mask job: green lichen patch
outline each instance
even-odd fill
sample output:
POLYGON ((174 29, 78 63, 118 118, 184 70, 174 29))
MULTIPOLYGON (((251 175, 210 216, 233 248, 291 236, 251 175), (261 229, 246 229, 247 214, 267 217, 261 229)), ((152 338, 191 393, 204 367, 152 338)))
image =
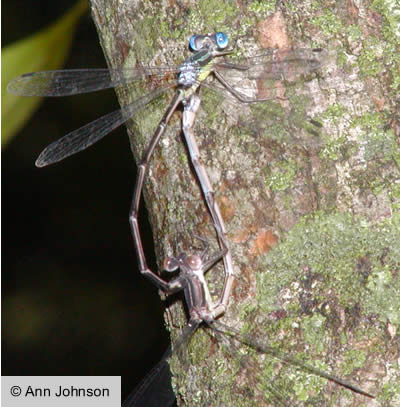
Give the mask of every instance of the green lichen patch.
POLYGON ((233 34, 231 22, 237 17, 238 10, 234 3, 209 0, 211 1, 204 1, 200 2, 188 10, 187 23, 186 25, 192 30, 191 35, 198 33, 204 33, 221 31, 229 34, 233 34))
POLYGON ((274 166, 272 174, 266 179, 266 183, 267 187, 271 189, 271 191, 281 191, 286 189, 292 186, 292 183, 297 173, 297 168, 295 163, 292 159, 288 161, 282 161, 280 166, 274 166))
POLYGON ((265 18, 276 10, 276 2, 275 0, 269 1, 259 0, 255 0, 248 6, 248 10, 253 13, 257 16, 257 18, 261 19, 265 18))
POLYGON ((372 8, 379 12, 384 16, 386 20, 385 25, 388 24, 384 31, 390 36, 390 40, 400 42, 400 7, 399 3, 395 0, 374 0, 372 3, 372 8))
POLYGON ((329 8, 324 8, 324 13, 318 16, 311 18, 310 22, 318 27, 323 32, 327 35, 332 36, 336 35, 344 31, 344 26, 340 18, 334 11, 329 8))
MULTIPOLYGON (((309 217, 305 217, 286 235, 284 239, 266 258, 266 272, 259 275, 258 291, 259 306, 267 312, 272 312, 270 298, 277 298, 279 290, 297 282, 299 286, 307 278, 307 274, 320 276, 314 282, 321 292, 325 290, 334 290, 343 306, 349 307, 357 303, 364 310, 372 311, 373 302, 378 307, 375 311, 388 319, 387 307, 378 304, 378 298, 385 303, 389 302, 381 298, 383 288, 395 291, 399 289, 400 279, 396 276, 400 262, 400 233, 399 220, 397 215, 381 224, 372 225, 360 218, 353 218, 349 214, 339 213, 328 214, 318 213, 309 217), (364 271, 361 266, 366 264, 368 258, 368 268, 364 271), (390 273, 393 280, 387 281, 390 273), (270 291, 275 286, 275 292, 270 291)), ((298 297, 302 288, 294 287, 299 291, 291 290, 293 297, 298 297)), ((397 321, 399 316, 393 315, 390 320, 397 321)))

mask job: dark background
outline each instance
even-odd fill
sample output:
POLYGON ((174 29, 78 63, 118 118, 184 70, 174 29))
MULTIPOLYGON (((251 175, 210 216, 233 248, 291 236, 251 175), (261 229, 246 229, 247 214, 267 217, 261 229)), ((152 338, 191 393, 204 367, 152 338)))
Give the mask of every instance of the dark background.
MULTIPOLYGON (((168 338, 162 319, 163 306, 154 287, 139 274, 128 222, 128 214, 136 170, 125 129, 122 127, 88 150, 52 166, 39 169, 33 166, 38 154, 52 141, 118 107, 114 93, 108 91, 89 95, 62 98, 46 99, 36 114, 2 152, 3 221, 2 316, 2 375, 122 375, 122 398, 126 396, 154 363, 158 361, 168 344, 168 338)), ((55 20, 73 5, 75 1, 10 0, 2 2, 2 32, 3 46, 33 33, 55 20)), ((105 62, 92 21, 88 15, 81 20, 66 68, 105 67, 105 62)), ((147 255, 153 254, 152 239, 142 205, 141 218, 147 255)))

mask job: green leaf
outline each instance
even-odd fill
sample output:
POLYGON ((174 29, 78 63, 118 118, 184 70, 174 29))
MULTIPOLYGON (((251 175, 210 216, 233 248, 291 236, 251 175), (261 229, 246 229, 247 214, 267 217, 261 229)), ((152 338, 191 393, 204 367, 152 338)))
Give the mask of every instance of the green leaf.
POLYGON ((2 146, 4 146, 10 139, 19 130, 35 111, 41 102, 41 98, 23 97, 9 94, 6 89, 7 85, 11 79, 21 74, 28 72, 59 69, 63 64, 68 54, 73 38, 76 26, 80 17, 87 11, 87 0, 79 0, 76 5, 55 22, 42 30, 28 37, 6 47, 2 50, 1 79, 1 88, 2 108, 1 112, 2 120, 2 146))

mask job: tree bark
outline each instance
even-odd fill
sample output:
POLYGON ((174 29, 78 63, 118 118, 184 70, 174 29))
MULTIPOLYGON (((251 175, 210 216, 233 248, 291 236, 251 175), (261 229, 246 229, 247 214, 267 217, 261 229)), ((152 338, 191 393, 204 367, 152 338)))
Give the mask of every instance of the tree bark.
MULTIPOLYGON (((306 362, 341 377, 379 397, 379 402, 350 392, 332 383, 267 360, 254 354, 244 356, 245 348, 227 352, 206 329, 199 329, 189 345, 190 365, 183 367, 175 360, 172 367, 179 405, 194 406, 277 405, 266 396, 272 375, 277 375, 275 386, 302 405, 368 406, 395 405, 399 400, 400 371, 396 362, 400 356, 399 335, 400 311, 400 196, 399 111, 399 36, 394 7, 388 2, 329 2, 329 8, 315 7, 316 2, 283 2, 276 8, 268 2, 243 2, 181 1, 171 2, 91 0, 92 13, 109 66, 113 68, 134 66, 179 64, 188 54, 188 38, 195 33, 226 32, 241 55, 253 55, 262 48, 320 47, 329 51, 320 74, 307 76, 290 87, 275 82, 275 90, 280 98, 247 109, 204 92, 195 130, 202 156, 226 224, 236 275, 236 282, 224 323, 253 333, 286 352, 297 355, 306 362)), ((181 138, 180 112, 176 112, 153 158, 145 184, 144 196, 155 241, 158 262, 182 250, 194 251, 199 245, 192 235, 208 238, 214 251, 217 247, 213 226, 181 138)), ((127 124, 134 160, 139 160, 169 100, 162 99, 127 124)), ((174 339, 188 319, 181 302, 171 301, 165 314, 174 339)), ((223 272, 221 266, 209 271, 208 279, 213 295, 217 297, 222 286, 223 272)), ((123 106, 137 98, 137 87, 117 91, 123 106)))

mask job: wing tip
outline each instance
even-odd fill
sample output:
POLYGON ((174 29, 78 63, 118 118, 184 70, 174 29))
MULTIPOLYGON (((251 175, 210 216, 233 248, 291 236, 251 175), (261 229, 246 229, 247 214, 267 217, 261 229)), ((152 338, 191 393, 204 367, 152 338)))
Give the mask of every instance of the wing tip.
POLYGON ((35 166, 39 168, 41 168, 47 166, 49 163, 41 153, 35 162, 35 166))

